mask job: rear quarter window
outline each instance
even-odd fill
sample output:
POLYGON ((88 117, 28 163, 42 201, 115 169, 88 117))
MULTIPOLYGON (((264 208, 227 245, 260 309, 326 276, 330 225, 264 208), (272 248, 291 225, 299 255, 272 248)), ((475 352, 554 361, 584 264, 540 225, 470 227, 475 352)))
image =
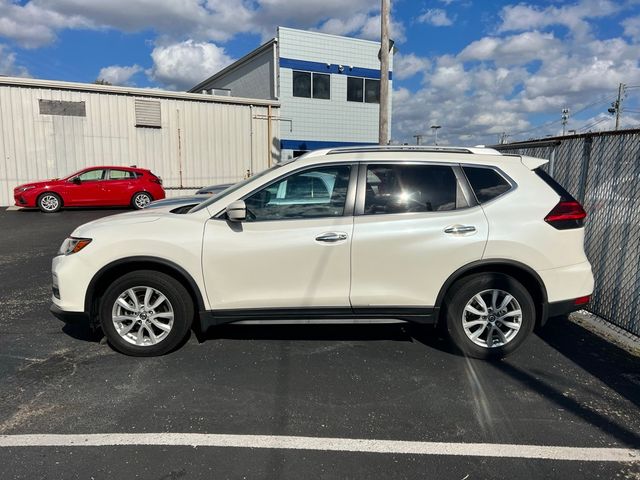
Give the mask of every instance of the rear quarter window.
POLYGON ((485 167, 463 167, 464 172, 474 192, 479 203, 484 203, 496 198, 510 190, 511 186, 507 180, 494 169, 485 167))

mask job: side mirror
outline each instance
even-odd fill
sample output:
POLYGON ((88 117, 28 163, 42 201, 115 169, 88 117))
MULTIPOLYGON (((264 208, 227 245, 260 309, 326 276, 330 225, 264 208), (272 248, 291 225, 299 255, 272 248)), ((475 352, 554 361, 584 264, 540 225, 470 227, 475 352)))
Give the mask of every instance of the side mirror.
POLYGON ((237 222, 241 222, 246 220, 246 206, 243 200, 233 202, 226 207, 226 213, 228 221, 237 222))
POLYGON ((78 185, 81 184, 81 179, 79 177, 75 177, 70 180, 73 182, 73 183, 78 185))

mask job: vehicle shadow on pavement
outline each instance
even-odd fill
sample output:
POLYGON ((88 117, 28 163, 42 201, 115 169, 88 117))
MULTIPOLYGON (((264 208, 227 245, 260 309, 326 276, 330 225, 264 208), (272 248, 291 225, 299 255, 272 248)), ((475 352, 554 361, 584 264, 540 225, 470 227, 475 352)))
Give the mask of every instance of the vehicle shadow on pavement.
POLYGON ((63 324, 62 331, 69 336, 77 340, 93 343, 97 343, 101 341, 104 335, 100 329, 91 328, 90 326, 84 323, 73 324, 73 323, 63 324))
POLYGON ((580 326, 563 317, 551 319, 537 335, 544 341, 578 366, 604 383, 610 388, 640 408, 640 359, 580 326))
MULTIPOLYGON (((640 363, 637 358, 585 329, 564 318, 555 318, 550 320, 546 326, 538 332, 538 336, 551 347, 566 358, 577 368, 596 378, 622 397, 637 406, 640 405, 640 363)), ((543 379, 540 370, 523 368, 508 358, 502 361, 491 362, 492 367, 554 403, 564 410, 573 414, 627 445, 633 447, 640 445, 640 432, 633 430, 634 424, 627 423, 616 415, 611 414, 605 409, 600 411, 583 398, 584 393, 578 391, 576 400, 563 389, 574 380, 586 393, 587 385, 580 384, 581 379, 571 380, 567 377, 556 385, 552 385, 553 376, 549 374, 549 381, 543 379)), ((604 397, 600 397, 604 405, 609 401, 604 397)), ((570 374, 563 371, 563 377, 570 374)))
POLYGON ((559 389, 522 368, 511 364, 508 359, 506 361, 492 362, 492 366, 497 370, 542 396, 556 404, 557 406, 589 423, 603 432, 612 436, 628 446, 637 448, 640 443, 640 434, 628 428, 620 422, 616 421, 613 415, 607 415, 600 413, 565 394, 559 389))

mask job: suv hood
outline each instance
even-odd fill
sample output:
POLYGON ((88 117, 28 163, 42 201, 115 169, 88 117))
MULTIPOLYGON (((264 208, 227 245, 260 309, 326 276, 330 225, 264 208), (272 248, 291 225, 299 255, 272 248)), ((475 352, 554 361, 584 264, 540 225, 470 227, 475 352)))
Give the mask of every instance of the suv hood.
POLYGON ((130 225, 153 222, 173 214, 170 213, 171 207, 165 208, 157 208, 149 211, 143 210, 112 215, 89 222, 80 226, 73 231, 71 236, 78 237, 86 237, 91 238, 93 233, 102 228, 112 228, 116 226, 123 226, 130 225))

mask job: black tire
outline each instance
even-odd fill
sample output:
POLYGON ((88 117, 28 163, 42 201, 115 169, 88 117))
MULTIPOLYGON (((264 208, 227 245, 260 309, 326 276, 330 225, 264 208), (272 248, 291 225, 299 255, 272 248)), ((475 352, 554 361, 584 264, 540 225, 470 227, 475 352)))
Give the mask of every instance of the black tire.
MULTIPOLYGON (((159 356, 167 353, 179 346, 189 333, 194 316, 194 305, 191 296, 184 286, 174 278, 161 272, 148 270, 140 270, 126 274, 119 278, 110 285, 102 296, 99 305, 99 319, 104 333, 111 346, 116 350, 127 355, 136 356, 159 356), (117 330, 113 320, 114 309, 118 308, 115 304, 121 294, 131 289, 146 289, 148 286, 166 297, 169 309, 173 311, 173 322, 167 335, 155 344, 151 343, 150 329, 161 336, 164 332, 151 324, 151 316, 143 318, 150 323, 143 328, 140 315, 131 314, 138 320, 119 325, 126 327, 136 323, 130 330, 131 336, 142 329, 142 338, 149 344, 139 345, 132 343, 133 339, 127 340, 117 330)), ((139 292, 134 290, 134 294, 139 292)))
MULTIPOLYGON (((445 323, 446 331, 455 348, 465 356, 483 359, 502 358, 513 352, 519 347, 534 328, 536 315, 535 304, 528 290, 514 278, 507 275, 495 273, 481 273, 468 276, 458 281, 450 288, 445 297, 445 323), (485 330, 476 341, 486 344, 477 345, 465 331, 463 324, 463 313, 468 321, 481 320, 485 318, 464 311, 468 304, 477 294, 492 295, 486 291, 497 290, 511 295, 515 301, 508 306, 518 311, 517 304, 521 313, 519 330, 510 333, 511 329, 502 324, 499 320, 500 314, 494 315, 490 314, 486 317, 485 330), (506 343, 499 337, 496 330, 490 341, 487 337, 492 327, 504 329, 509 336, 506 343)), ((469 331, 471 335, 482 328, 481 324, 469 331)), ((488 311, 492 313, 492 307, 487 304, 488 311)), ((511 323, 518 323, 511 321, 513 317, 505 319, 511 323)), ((506 295, 498 298, 506 299, 506 295)))
POLYGON ((62 199, 58 194, 51 192, 45 192, 40 195, 37 200, 37 205, 40 210, 45 213, 53 213, 57 212, 61 209, 63 204, 62 199))
POLYGON ((131 204, 132 208, 136 209, 136 210, 145 208, 152 200, 153 202, 153 197, 147 192, 138 192, 134 194, 131 200, 131 204))

